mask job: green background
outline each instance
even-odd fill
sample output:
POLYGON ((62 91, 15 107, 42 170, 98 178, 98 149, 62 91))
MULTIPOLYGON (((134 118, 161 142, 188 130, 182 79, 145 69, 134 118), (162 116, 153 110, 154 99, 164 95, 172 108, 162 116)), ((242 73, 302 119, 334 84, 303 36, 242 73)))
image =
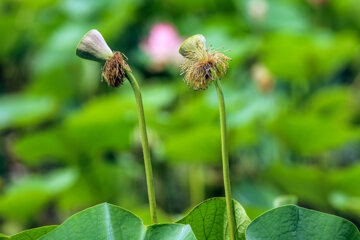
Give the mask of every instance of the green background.
POLYGON ((360 94, 360 17, 360 5, 358 0, 197 0, 121 0, 48 0, 24 1, 2 0, 0 7, 0 233, 13 234, 27 228, 60 223, 76 212, 99 203, 108 202, 131 210, 148 224, 147 193, 134 97, 128 82, 118 89, 109 88, 101 79, 101 65, 75 57, 75 49, 78 42, 89 29, 96 28, 103 34, 111 49, 121 51, 129 58, 128 62, 141 85, 151 148, 156 191, 161 221, 180 220, 186 211, 208 197, 223 196, 217 98, 214 86, 205 91, 194 91, 188 88, 180 75, 179 64, 182 60, 173 47, 164 53, 159 50, 158 56, 167 56, 161 63, 144 47, 155 26, 166 26, 165 37, 170 38, 169 28, 177 32, 176 38, 165 42, 180 41, 191 35, 201 33, 213 47, 225 52, 232 60, 227 76, 222 80, 227 107, 233 197, 242 204, 251 219, 273 207, 275 203, 289 199, 295 200, 301 206, 345 217, 360 227, 360 94))

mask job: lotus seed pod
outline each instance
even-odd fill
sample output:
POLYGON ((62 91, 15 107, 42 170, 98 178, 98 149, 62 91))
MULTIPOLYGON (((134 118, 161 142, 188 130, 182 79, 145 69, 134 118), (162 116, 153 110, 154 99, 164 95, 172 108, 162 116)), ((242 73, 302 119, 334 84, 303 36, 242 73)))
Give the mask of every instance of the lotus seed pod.
POLYGON ((84 36, 80 41, 76 49, 76 55, 82 58, 86 59, 100 62, 104 62, 110 58, 113 54, 112 50, 108 46, 100 32, 95 29, 92 29, 84 35, 84 36))
POLYGON ((204 36, 200 34, 196 34, 198 35, 195 35, 186 39, 182 44, 179 49, 179 53, 183 56, 187 58, 201 58, 206 51, 206 40, 204 36))

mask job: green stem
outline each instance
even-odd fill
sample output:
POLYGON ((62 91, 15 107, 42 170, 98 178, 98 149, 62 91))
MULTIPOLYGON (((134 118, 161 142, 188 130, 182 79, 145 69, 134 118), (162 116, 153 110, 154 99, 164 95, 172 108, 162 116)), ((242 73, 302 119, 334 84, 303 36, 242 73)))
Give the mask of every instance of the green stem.
POLYGON ((158 222, 157 221, 156 204, 154 188, 153 179, 152 167, 150 157, 150 153, 147 134, 146 127, 144 111, 143 107, 142 98, 139 86, 136 80, 131 71, 126 70, 126 75, 133 89, 135 95, 137 107, 139 122, 140 129, 141 133, 141 138, 143 150, 144 163, 145 167, 148 194, 150 210, 151 219, 153 224, 158 222))
POLYGON ((228 147, 227 140, 226 119, 225 106, 224 97, 220 81, 216 78, 215 83, 217 92, 219 104, 220 121, 221 131, 221 142, 222 158, 223 172, 224 184, 226 204, 228 220, 230 236, 230 240, 235 240, 235 230, 234 213, 231 192, 230 178, 229 169, 228 147))

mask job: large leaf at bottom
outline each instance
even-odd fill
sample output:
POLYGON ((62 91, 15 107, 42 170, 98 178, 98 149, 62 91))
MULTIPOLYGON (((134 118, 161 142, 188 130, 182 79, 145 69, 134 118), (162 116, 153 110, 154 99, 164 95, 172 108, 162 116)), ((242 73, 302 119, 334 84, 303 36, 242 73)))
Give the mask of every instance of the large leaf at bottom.
POLYGON ((87 209, 74 215, 67 220, 56 229, 48 234, 39 239, 44 240, 64 239, 73 240, 87 240, 91 239, 98 240, 106 239, 117 240, 173 240, 196 240, 196 239, 189 225, 175 224, 158 224, 147 226, 145 227, 142 221, 137 216, 126 210, 110 204, 104 203, 87 209))
POLYGON ((299 239, 304 240, 360 240, 360 234, 355 225, 345 219, 336 216, 315 211, 303 208, 293 205, 288 205, 282 207, 276 208, 265 213, 254 220, 248 227, 246 234, 247 240, 263 240, 267 239, 288 240, 295 240, 299 239))
POLYGON ((50 226, 45 226, 37 228, 26 230, 10 237, 9 239, 12 240, 36 240, 53 230, 58 226, 52 225, 50 226))
MULTIPOLYGON (((177 222, 190 225, 195 235, 198 240, 225 240, 230 239, 228 232, 228 224, 226 208, 226 203, 225 198, 213 198, 205 201, 201 203, 193 209, 182 219, 177 222)), ((236 227, 237 225, 236 234, 236 239, 241 240, 245 239, 245 232, 247 227, 250 223, 250 220, 241 204, 234 200, 233 201, 235 215, 236 227)))
POLYGON ((0 240, 7 240, 11 238, 7 236, 8 235, 2 234, 0 232, 0 240))
POLYGON ((42 236, 48 233, 53 230, 58 226, 54 225, 49 225, 51 226, 46 226, 30 229, 11 236, 7 236, 2 234, 0 234, 0 240, 36 240, 40 238, 42 236))

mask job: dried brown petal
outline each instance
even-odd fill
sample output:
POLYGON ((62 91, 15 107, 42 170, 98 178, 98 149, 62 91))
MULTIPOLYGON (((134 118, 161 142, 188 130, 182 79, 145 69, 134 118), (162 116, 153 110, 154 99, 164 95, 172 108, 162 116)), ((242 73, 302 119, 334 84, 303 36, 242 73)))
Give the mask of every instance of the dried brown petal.
POLYGON ((122 54, 119 52, 114 52, 114 53, 105 63, 102 69, 102 75, 103 77, 106 81, 109 86, 114 87, 119 87, 124 81, 125 76, 126 76, 125 70, 131 71, 129 67, 125 61, 122 54))
POLYGON ((207 89, 208 85, 217 78, 223 78, 228 68, 228 63, 231 59, 219 51, 215 51, 211 49, 206 49, 205 42, 205 38, 201 35, 195 35, 195 36, 188 38, 182 45, 178 51, 186 58, 181 66, 181 74, 185 75, 184 81, 188 84, 187 85, 195 90, 203 90, 207 89))

